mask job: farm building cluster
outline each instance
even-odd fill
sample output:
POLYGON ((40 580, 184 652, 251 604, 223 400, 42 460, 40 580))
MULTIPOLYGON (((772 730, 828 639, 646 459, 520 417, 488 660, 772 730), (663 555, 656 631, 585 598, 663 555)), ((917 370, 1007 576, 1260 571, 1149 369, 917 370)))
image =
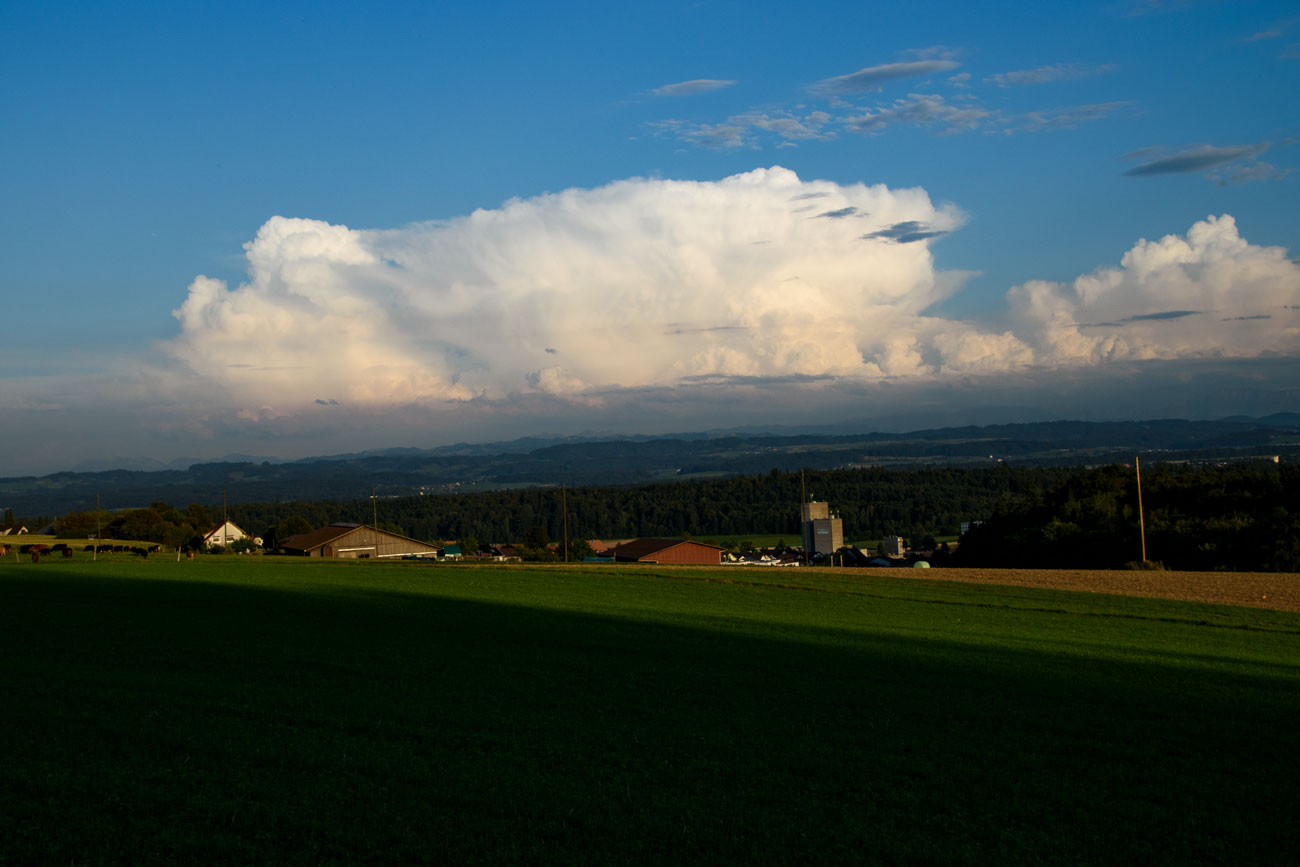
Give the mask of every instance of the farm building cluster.
MULTIPOLYGON (((727 547, 707 541, 684 538, 636 538, 611 541, 592 539, 579 541, 576 557, 590 562, 671 565, 715 565, 796 566, 823 563, 850 566, 884 566, 913 565, 902 537, 885 538, 876 553, 845 545, 843 523, 826 502, 810 501, 801 504, 800 517, 802 548, 788 548, 782 545, 766 549, 727 547)), ((469 558, 482 561, 509 562, 545 555, 542 559, 560 560, 574 549, 546 542, 541 545, 479 544, 471 540, 472 550, 463 550, 460 544, 423 541, 386 529, 365 523, 335 522, 304 532, 300 532, 269 542, 268 549, 284 555, 329 559, 454 561, 469 558)), ((190 550, 248 552, 263 547, 263 538, 250 534, 232 520, 224 519, 196 538, 190 550)), ((34 541, 17 546, 0 543, 0 556, 16 551, 38 558, 41 554, 71 556, 75 548, 63 542, 57 544, 34 541)), ((94 553, 124 550, 144 556, 162 550, 158 545, 124 547, 107 538, 84 546, 85 551, 94 553)), ((27 535, 27 527, 5 528, 3 535, 27 535)))

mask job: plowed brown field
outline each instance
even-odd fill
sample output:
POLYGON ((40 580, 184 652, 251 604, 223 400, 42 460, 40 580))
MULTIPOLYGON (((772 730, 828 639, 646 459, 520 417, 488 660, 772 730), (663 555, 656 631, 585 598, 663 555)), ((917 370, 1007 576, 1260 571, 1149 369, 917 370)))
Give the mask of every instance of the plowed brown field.
POLYGON ((982 584, 1018 586, 1105 593, 1265 608, 1300 612, 1300 573, 1284 573, 1141 571, 990 569, 946 568, 913 571, 908 577, 982 584))

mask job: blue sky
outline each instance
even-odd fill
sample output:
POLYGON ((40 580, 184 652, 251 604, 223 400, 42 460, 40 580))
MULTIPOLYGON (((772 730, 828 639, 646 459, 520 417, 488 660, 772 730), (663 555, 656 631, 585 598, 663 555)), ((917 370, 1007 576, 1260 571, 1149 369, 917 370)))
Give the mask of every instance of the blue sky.
POLYGON ((1300 12, 1290 2, 1119 2, 1091 4, 662 3, 625 8, 607 4, 0 4, 4 116, 0 267, 9 331, 0 345, 9 472, 41 472, 119 456, 212 457, 235 451, 278 456, 557 432, 685 430, 821 419, 984 421, 994 406, 1010 419, 1298 411, 1300 217, 1300 12))

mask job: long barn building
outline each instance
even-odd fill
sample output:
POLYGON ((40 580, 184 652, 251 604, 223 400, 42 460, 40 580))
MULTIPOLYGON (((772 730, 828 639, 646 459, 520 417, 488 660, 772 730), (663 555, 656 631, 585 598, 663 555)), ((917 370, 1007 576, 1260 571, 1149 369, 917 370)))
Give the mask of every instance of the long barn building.
POLYGON ((281 541, 279 546, 286 554, 337 559, 388 559, 410 557, 436 558, 441 549, 436 546, 366 525, 347 523, 334 523, 308 533, 291 536, 281 541))
POLYGON ((604 552, 605 556, 612 556, 616 562, 634 562, 664 564, 697 564, 718 565, 721 561, 722 547, 683 539, 666 539, 642 538, 631 540, 604 552))

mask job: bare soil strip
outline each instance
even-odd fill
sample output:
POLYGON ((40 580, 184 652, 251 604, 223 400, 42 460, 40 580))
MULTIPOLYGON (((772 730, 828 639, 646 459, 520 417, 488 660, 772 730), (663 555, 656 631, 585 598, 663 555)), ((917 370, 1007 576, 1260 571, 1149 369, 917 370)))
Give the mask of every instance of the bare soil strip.
POLYGON ((1083 591, 1253 607, 1300 612, 1300 574, 1290 573, 1091 570, 997 569, 946 568, 914 571, 909 577, 970 583, 1083 591))

